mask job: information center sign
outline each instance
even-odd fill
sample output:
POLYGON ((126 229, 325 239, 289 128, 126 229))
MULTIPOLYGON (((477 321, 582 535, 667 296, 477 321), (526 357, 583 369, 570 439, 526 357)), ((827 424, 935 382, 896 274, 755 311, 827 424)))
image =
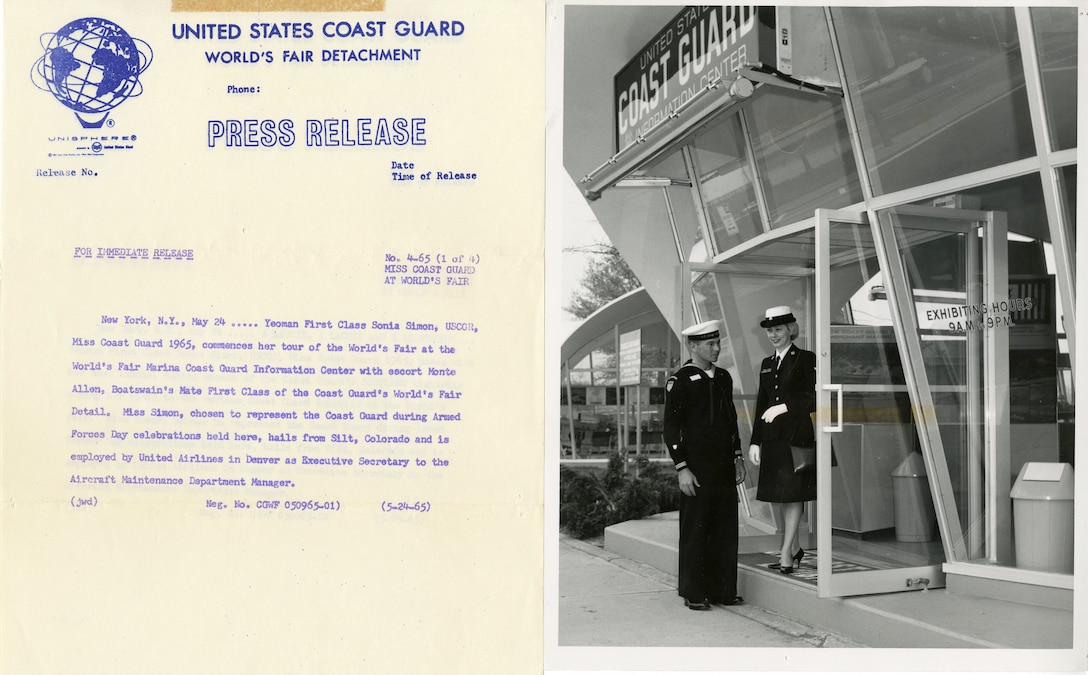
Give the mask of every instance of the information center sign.
POLYGON ((614 92, 616 123, 616 152, 621 150, 648 133, 656 124, 672 115, 709 83, 717 79, 730 79, 730 75, 747 63, 758 61, 757 6, 716 6, 687 6, 675 17, 614 77, 614 92))

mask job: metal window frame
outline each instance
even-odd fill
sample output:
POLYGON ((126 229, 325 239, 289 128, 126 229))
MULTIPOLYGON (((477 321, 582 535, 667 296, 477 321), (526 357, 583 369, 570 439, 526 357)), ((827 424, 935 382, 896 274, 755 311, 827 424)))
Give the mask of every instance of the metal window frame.
POLYGON ((1058 285, 1063 301, 1066 334, 1069 338, 1069 353, 1072 370, 1076 373, 1076 323, 1075 256, 1070 235, 1072 231, 1064 206, 1054 155, 1046 98, 1043 90, 1041 69, 1030 7, 1015 7, 1015 16, 1025 77, 1025 84, 1042 185, 1043 195, 1054 254, 1058 285))

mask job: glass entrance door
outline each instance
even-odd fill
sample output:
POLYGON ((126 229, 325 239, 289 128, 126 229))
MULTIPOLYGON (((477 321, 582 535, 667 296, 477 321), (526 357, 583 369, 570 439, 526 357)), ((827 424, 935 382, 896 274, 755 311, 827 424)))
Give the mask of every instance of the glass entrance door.
POLYGON ((1016 301, 1009 299, 1007 237, 1002 214, 921 207, 899 207, 875 213, 875 228, 865 214, 817 211, 817 311, 820 462, 818 538, 819 558, 819 592, 826 597, 944 586, 943 562, 985 558, 995 563, 1007 558, 1009 518, 1008 489, 1008 337, 1016 301))
POLYGON ((818 480, 818 590, 821 597, 894 592, 943 586, 943 550, 907 379, 906 362, 897 338, 887 262, 865 214, 817 211, 817 280, 818 480))

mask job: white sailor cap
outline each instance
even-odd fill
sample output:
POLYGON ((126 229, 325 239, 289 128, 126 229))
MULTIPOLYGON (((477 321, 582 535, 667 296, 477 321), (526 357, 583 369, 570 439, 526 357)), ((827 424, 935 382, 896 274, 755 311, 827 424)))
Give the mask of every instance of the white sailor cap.
POLYGON ((788 306, 777 306, 769 308, 766 312, 765 317, 760 323, 760 326, 765 328, 797 322, 795 318, 788 306))
POLYGON ((682 331, 682 335, 689 340, 699 341, 719 338, 719 321, 715 320, 705 322, 691 326, 682 331))

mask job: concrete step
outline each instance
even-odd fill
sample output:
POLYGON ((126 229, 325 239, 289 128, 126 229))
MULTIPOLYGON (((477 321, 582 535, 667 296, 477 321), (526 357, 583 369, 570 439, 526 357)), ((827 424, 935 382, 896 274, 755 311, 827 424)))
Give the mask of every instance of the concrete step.
MULTIPOLYGON (((819 598, 814 584, 766 569, 767 553, 777 545, 777 538, 742 529, 738 587, 747 602, 850 638, 871 647, 918 648, 974 648, 1069 649, 1073 647, 1073 618, 1071 611, 936 589, 843 598, 819 598)), ((605 530, 604 549, 628 559, 647 564, 675 577, 677 570, 678 514, 673 512, 613 525, 605 530)), ((802 565, 811 565, 807 557, 802 565)))

